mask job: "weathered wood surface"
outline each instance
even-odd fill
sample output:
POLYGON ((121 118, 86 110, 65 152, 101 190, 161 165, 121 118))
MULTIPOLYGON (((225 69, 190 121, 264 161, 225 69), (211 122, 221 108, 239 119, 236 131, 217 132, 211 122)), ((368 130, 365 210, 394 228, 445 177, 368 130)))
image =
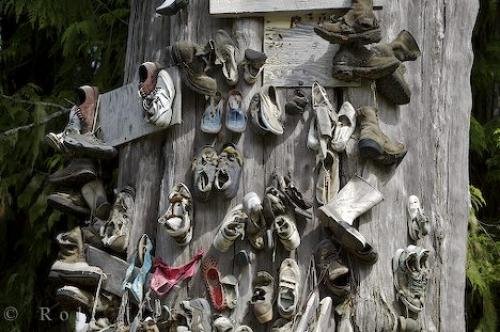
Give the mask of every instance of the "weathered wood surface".
MULTIPOLYGON (((434 253, 432 277, 422 321, 427 331, 464 331, 465 252, 468 204, 468 126, 471 103, 469 77, 472 60, 470 37, 478 5, 476 1, 405 1, 391 0, 384 3, 384 10, 380 12, 386 42, 404 28, 414 34, 424 54, 417 62, 408 64, 408 78, 413 94, 411 105, 398 108, 389 105, 380 97, 376 98, 370 86, 346 89, 338 95, 358 106, 375 105, 379 106, 381 127, 389 136, 408 144, 409 153, 397 169, 385 170, 357 158, 356 140, 352 138, 347 154, 342 157, 341 175, 344 184, 354 174, 360 174, 378 187, 386 198, 382 203, 360 219, 360 230, 379 252, 379 261, 371 268, 359 267, 355 261, 351 262, 357 286, 353 301, 355 331, 384 331, 384 299, 395 313, 403 314, 395 300, 391 270, 391 258, 396 250, 409 244, 406 222, 406 198, 413 193, 419 195, 435 226, 433 232, 422 244, 434 253)), ((217 147, 228 141, 236 142, 246 159, 238 196, 229 203, 216 198, 208 203, 195 202, 193 241, 187 248, 178 248, 156 221, 168 206, 167 196, 172 186, 179 181, 191 183, 190 163, 193 156, 205 144, 213 142, 214 138, 199 132, 199 122, 206 103, 204 99, 182 86, 183 125, 123 146, 120 151, 119 185, 132 184, 136 186, 138 207, 133 224, 133 242, 144 232, 156 239, 156 255, 172 265, 185 264, 201 247, 219 260, 222 275, 231 273, 240 278, 240 300, 238 308, 231 316, 238 324, 248 323, 256 331, 265 331, 270 327, 257 324, 247 305, 254 272, 264 268, 277 278, 280 262, 287 254, 278 242, 275 253, 259 253, 256 264, 248 270, 241 271, 233 264, 233 254, 243 248, 249 248, 246 242, 238 241, 233 251, 220 255, 210 246, 225 213, 240 201, 245 193, 254 190, 261 196, 272 172, 291 173, 300 188, 310 200, 313 196, 314 157, 305 146, 309 114, 287 118, 285 134, 281 137, 261 138, 249 130, 239 138, 223 133, 217 137, 217 147)), ((126 82, 133 82, 139 62, 161 57, 161 50, 172 41, 185 39, 203 43, 220 28, 233 32, 237 39, 258 49, 263 47, 264 21, 257 19, 220 20, 209 16, 208 0, 193 1, 187 9, 171 19, 153 17, 156 3, 133 0, 126 68, 126 82)), ((302 244, 294 254, 298 257, 304 281, 314 245, 325 235, 315 218, 310 224, 298 226, 302 233, 302 244)), ((207 296, 199 272, 189 284, 181 284, 163 302, 172 304, 187 297, 207 296)), ((245 108, 256 87, 238 86, 245 93, 245 108)), ((290 95, 292 90, 282 89, 279 94, 290 95)), ((331 94, 337 108, 340 104, 331 94)), ((131 244, 129 254, 136 249, 131 244)))
POLYGON ((332 44, 315 34, 313 28, 319 21, 326 19, 326 14, 311 14, 299 16, 283 16, 269 15, 265 17, 264 40, 264 51, 268 57, 264 71, 264 84, 272 84, 278 87, 311 87, 315 80, 325 87, 350 87, 360 85, 353 82, 347 82, 334 79, 331 74, 332 70, 332 59, 339 48, 339 45, 332 44))
MULTIPOLYGON (((246 16, 262 16, 267 13, 273 12, 282 13, 289 13, 305 11, 322 11, 330 9, 343 9, 351 7, 352 1, 350 0, 210 0, 210 15, 229 16, 235 16, 239 17, 246 16)), ((375 7, 380 7, 384 4, 385 0, 374 0, 373 2, 375 7)))

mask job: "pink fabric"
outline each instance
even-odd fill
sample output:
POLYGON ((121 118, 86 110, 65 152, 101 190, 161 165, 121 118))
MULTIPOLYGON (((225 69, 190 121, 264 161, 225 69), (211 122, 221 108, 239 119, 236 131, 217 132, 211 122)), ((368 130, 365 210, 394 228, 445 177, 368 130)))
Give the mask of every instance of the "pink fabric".
POLYGON ((188 278, 190 278, 197 272, 197 264, 204 255, 204 251, 200 251, 185 265, 178 267, 172 267, 165 263, 159 258, 155 258, 153 268, 153 274, 150 287, 158 296, 164 296, 171 290, 173 286, 188 278))

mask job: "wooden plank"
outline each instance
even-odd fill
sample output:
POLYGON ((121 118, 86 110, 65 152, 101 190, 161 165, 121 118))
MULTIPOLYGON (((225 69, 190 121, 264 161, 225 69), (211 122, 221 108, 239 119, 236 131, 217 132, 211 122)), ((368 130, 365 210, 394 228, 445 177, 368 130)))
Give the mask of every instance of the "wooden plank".
POLYGON ((346 87, 359 86, 359 83, 340 81, 332 77, 332 60, 340 46, 332 44, 318 36, 313 29, 314 25, 320 20, 324 19, 324 14, 319 15, 285 16, 266 15, 265 19, 264 50, 268 57, 264 70, 264 84, 270 84, 280 87, 311 87, 315 81, 326 87, 346 87))
MULTIPOLYGON (((305 11, 309 12, 316 11, 322 11, 334 9, 341 9, 350 8, 352 4, 352 0, 210 0, 210 15, 245 17, 243 16, 262 16, 267 13, 273 12, 280 13, 295 13, 305 11)), ((373 0, 375 8, 380 8, 384 4, 384 0, 373 0)))

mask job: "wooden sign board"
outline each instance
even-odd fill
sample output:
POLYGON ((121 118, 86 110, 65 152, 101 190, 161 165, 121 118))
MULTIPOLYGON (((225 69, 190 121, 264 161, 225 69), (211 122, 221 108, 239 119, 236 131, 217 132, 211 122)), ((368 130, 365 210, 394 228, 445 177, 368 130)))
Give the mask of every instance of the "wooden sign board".
POLYGON ((264 70, 264 84, 272 84, 278 87, 311 87, 315 80, 325 87, 347 87, 360 86, 355 82, 345 82, 332 78, 332 60, 339 47, 321 38, 314 32, 313 27, 320 19, 325 19, 325 15, 308 15, 291 17, 270 15, 265 17, 264 32, 264 51, 268 57, 264 70))
MULTIPOLYGON (((243 17, 244 16, 264 16, 270 13, 294 13, 304 11, 308 12, 350 8, 352 4, 352 0, 210 0, 210 14, 215 15, 228 17, 235 16, 243 17)), ((385 0, 373 0, 374 8, 380 8, 385 0)))
MULTIPOLYGON (((113 146, 118 146, 150 134, 164 130, 165 128, 156 127, 148 123, 144 117, 141 105, 141 100, 138 94, 138 83, 134 82, 104 94, 100 95, 100 103, 98 120, 96 128, 100 128, 104 142, 113 146)), ((176 95, 172 107, 181 109, 182 105, 182 85, 177 67, 173 67, 167 69, 174 83, 176 95)))

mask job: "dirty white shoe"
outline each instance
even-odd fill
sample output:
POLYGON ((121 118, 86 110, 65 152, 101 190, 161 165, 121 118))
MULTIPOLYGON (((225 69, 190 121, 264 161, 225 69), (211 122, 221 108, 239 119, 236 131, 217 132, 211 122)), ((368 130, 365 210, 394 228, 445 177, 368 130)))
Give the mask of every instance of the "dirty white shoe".
POLYGON ((300 270, 296 261, 290 258, 286 258, 281 264, 279 278, 279 286, 277 304, 279 313, 281 317, 290 319, 297 314, 300 290, 300 270))
POLYGON ((214 320, 213 324, 213 328, 215 332, 233 332, 234 330, 234 325, 232 321, 228 318, 223 316, 220 316, 214 320))
POLYGON ((192 213, 193 209, 192 202, 192 197, 190 192, 186 185, 179 183, 173 187, 169 195, 169 207, 166 213, 158 219, 158 223, 164 226, 168 235, 174 239, 178 245, 183 246, 187 245, 192 240, 192 213))
POLYGON ((317 332, 330 331, 330 319, 332 312, 332 301, 331 297, 325 297, 320 301, 317 322, 313 332, 317 332))
POLYGON ((410 237, 413 241, 417 241, 427 235, 430 231, 431 226, 429 220, 425 215, 419 199, 416 195, 411 195, 408 199, 407 209, 408 215, 408 228, 410 237))
POLYGON ((258 195, 254 192, 250 192, 244 196, 243 201, 243 206, 244 210, 248 217, 248 221, 247 223, 245 232, 252 247, 257 250, 262 250, 265 245, 265 237, 267 226, 265 218, 264 218, 262 201, 258 195))
POLYGON ((235 308, 238 302, 238 279, 232 275, 227 275, 221 279, 222 290, 223 292, 224 298, 227 308, 231 309, 235 308))
POLYGON ((245 224, 246 224, 248 218, 246 214, 243 212, 243 208, 242 204, 239 204, 229 211, 229 212, 224 219, 215 237, 213 244, 216 249, 222 252, 225 252, 233 245, 237 238, 244 235, 245 224))
POLYGON ((337 122, 332 139, 331 144, 332 149, 337 152, 341 152, 345 150, 348 141, 354 132, 356 127, 356 112, 353 106, 349 102, 345 102, 342 106, 338 114, 338 118, 337 122))
POLYGON ((274 223, 280 242, 281 242, 286 250, 291 251, 297 248, 300 244, 300 236, 296 226, 294 218, 289 215, 280 215, 275 218, 274 223))

